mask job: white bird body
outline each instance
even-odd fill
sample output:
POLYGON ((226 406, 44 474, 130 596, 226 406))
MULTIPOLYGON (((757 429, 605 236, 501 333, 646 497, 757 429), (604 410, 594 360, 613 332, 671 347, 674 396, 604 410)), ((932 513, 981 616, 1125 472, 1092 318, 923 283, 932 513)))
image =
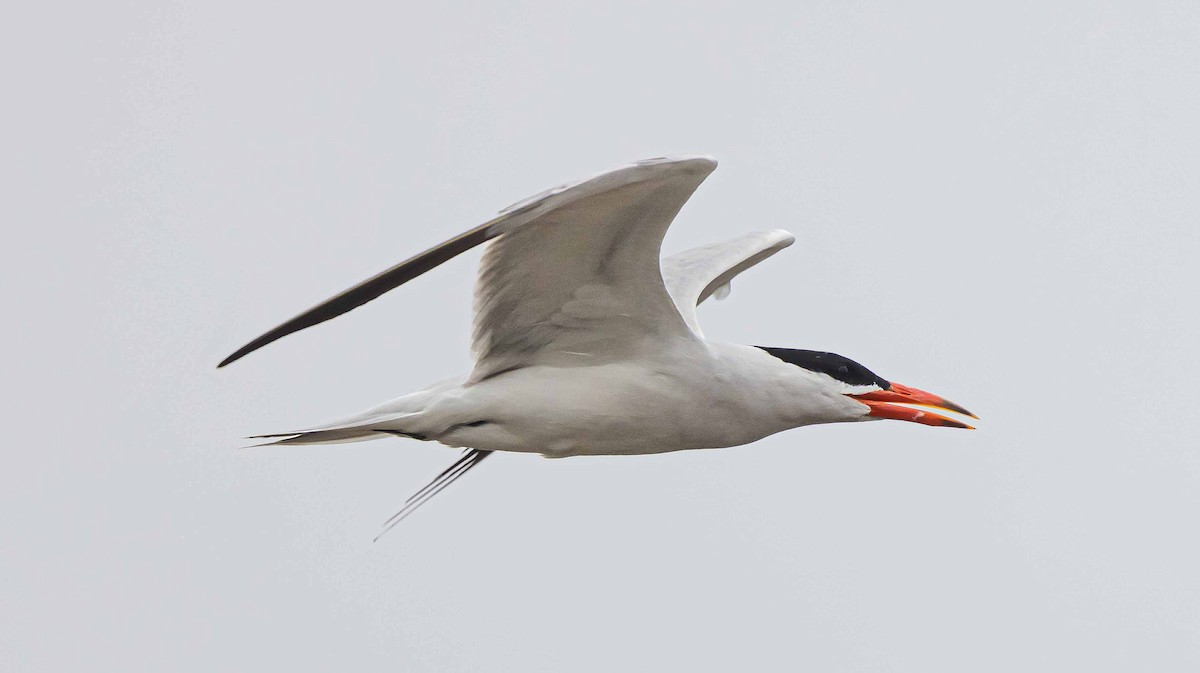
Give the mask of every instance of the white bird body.
POLYGON ((842 416, 867 418, 867 406, 830 389, 818 374, 788 364, 757 348, 732 344, 684 342, 637 359, 591 366, 536 366, 518 369, 474 383, 466 376, 380 405, 360 415, 308 431, 306 444, 321 441, 320 432, 356 434, 376 438, 383 432, 413 436, 453 446, 493 451, 534 452, 553 458, 581 455, 629 455, 742 445, 781 431, 842 416))
POLYGON ((690 156, 647 160, 543 193, 503 210, 498 217, 355 286, 255 339, 221 363, 221 367, 283 336, 346 313, 476 245, 491 241, 481 263, 476 290, 472 373, 379 405, 361 414, 307 430, 264 436, 284 445, 350 442, 399 435, 470 449, 467 454, 415 495, 391 525, 494 451, 532 452, 555 458, 582 455, 630 455, 743 445, 784 430, 811 424, 889 418, 956 427, 970 427, 934 413, 892 403, 924 405, 969 414, 938 396, 886 381, 853 361, 832 353, 714 343, 703 338, 695 308, 709 296, 725 296, 734 276, 791 244, 795 237, 783 230, 761 231, 659 260, 661 241, 676 214, 717 163, 709 157, 690 156))

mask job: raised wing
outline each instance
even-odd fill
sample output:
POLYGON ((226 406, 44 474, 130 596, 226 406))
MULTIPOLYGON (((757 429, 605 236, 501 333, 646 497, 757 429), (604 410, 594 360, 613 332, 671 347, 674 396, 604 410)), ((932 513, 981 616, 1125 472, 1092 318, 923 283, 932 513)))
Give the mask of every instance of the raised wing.
POLYGON ((640 349, 674 338, 695 340, 663 284, 659 261, 662 238, 679 210, 717 164, 707 156, 649 160, 605 174, 568 189, 516 206, 540 212, 536 218, 518 227, 506 227, 505 235, 492 242, 482 261, 476 292, 476 311, 473 337, 476 365, 471 377, 476 381, 513 368, 535 364, 562 366, 585 366, 635 357, 640 349))
POLYGON ((690 334, 662 285, 657 258, 662 237, 678 210, 717 163, 709 157, 672 157, 647 160, 548 191, 509 207, 494 219, 377 274, 259 336, 234 352, 217 366, 221 368, 282 337, 334 318, 366 303, 481 243, 500 237, 486 255, 478 286, 475 343, 478 358, 476 376, 496 372, 498 363, 529 361, 531 352, 553 345, 612 343, 613 334, 629 334, 633 323, 654 334, 690 334), (605 305, 611 310, 633 310, 625 324, 598 341, 581 337, 605 305), (629 291, 638 296, 620 298, 629 291))
POLYGON ((662 260, 662 273, 666 287, 683 319, 696 335, 703 335, 696 314, 696 307, 714 293, 721 300, 728 294, 732 279, 742 272, 792 244, 796 238, 785 230, 771 230, 744 235, 727 241, 691 249, 662 260))

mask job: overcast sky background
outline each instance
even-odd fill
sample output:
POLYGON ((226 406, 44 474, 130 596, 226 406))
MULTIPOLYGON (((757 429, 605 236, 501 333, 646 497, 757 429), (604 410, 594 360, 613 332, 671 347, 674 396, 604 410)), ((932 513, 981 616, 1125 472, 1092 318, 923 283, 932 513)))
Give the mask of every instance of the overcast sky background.
POLYGON ((1195 406, 1200 188, 1200 3, 813 3, 215 3, 26 3, 3 22, 3 307, 5 467, 0 473, 0 663, 10 671, 654 671, 1200 671, 1200 424, 1195 406), (339 447, 239 450, 244 435, 320 423, 466 370, 475 251, 336 321, 288 338, 220 372, 213 365, 251 337, 353 283, 487 219, 499 208, 545 188, 640 158, 680 152, 713 153, 721 162, 669 232, 666 253, 765 227, 793 230, 798 244, 737 280, 731 299, 700 311, 710 339, 838 351, 888 378, 948 396, 983 417, 976 433, 889 422, 798 429, 737 449, 631 458, 494 457, 382 540, 370 541, 405 497, 458 455, 446 447, 396 439, 339 447))

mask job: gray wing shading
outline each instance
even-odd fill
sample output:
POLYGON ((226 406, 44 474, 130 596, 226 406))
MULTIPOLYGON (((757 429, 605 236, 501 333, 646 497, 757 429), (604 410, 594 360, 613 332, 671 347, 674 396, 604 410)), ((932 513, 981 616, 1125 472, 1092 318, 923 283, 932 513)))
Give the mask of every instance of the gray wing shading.
POLYGON ((603 175, 570 190, 517 207, 541 210, 539 217, 519 227, 506 227, 506 234, 491 243, 482 260, 477 284, 473 344, 477 361, 471 379, 481 380, 502 371, 530 365, 585 366, 635 357, 641 349, 659 347, 672 340, 695 340, 664 286, 659 262, 662 238, 679 211, 716 164, 706 156, 644 161, 603 175))
POLYGON ((396 265, 348 289, 255 338, 224 359, 217 367, 225 366, 278 339, 336 317, 366 303, 470 249, 495 238, 481 269, 474 337, 476 352, 480 354, 476 375, 526 360, 531 352, 556 342, 543 321, 557 317, 565 323, 558 336, 569 330, 579 336, 593 313, 616 293, 634 290, 640 295, 614 303, 608 308, 638 310, 630 319, 661 332, 688 332, 671 303, 658 277, 659 246, 665 230, 691 193, 717 165, 710 157, 688 156, 646 160, 548 191, 510 206, 494 219, 396 265), (628 274, 628 281, 608 282, 628 274), (529 340, 522 336, 523 330, 532 330, 529 340))
POLYGON ((732 279, 742 272, 792 244, 796 238, 788 232, 779 229, 748 234, 727 241, 691 249, 664 259, 661 264, 664 282, 680 314, 695 334, 702 335, 696 313, 696 307, 714 293, 719 300, 728 294, 732 279))

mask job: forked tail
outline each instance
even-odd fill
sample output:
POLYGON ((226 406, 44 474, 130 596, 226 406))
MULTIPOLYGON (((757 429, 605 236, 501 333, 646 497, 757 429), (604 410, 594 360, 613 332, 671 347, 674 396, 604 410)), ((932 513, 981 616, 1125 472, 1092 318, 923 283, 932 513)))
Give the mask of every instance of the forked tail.
MULTIPOLYGON (((356 416, 306 430, 258 435, 250 438, 273 440, 255 446, 290 445, 313 445, 345 443, 384 438, 390 436, 400 436, 423 440, 425 436, 413 430, 414 422, 422 412, 396 413, 394 403, 389 413, 379 413, 379 408, 356 416)), ((492 451, 467 448, 459 459, 406 500, 402 508, 384 523, 384 527, 376 540, 486 458, 492 451)))

